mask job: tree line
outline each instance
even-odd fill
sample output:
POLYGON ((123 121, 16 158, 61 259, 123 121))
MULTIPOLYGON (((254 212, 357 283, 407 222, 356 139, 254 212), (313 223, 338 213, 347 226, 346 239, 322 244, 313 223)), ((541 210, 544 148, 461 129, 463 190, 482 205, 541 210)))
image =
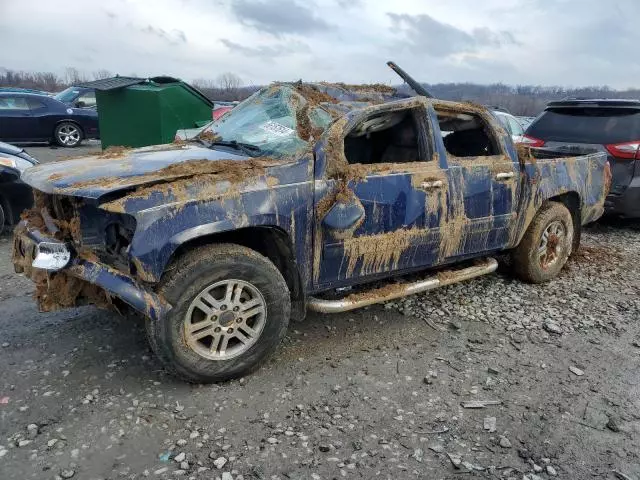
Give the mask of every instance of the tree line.
MULTIPOLYGON (((59 92, 70 86, 84 83, 89 81, 109 78, 116 75, 110 71, 105 69, 97 70, 91 73, 83 72, 73 67, 67 67, 62 75, 49 72, 31 72, 11 70, 0 67, 0 87, 14 87, 38 90, 53 93, 59 92)), ((244 86, 240 77, 235 74, 228 72, 220 75, 214 79, 195 79, 190 84, 199 89, 212 100, 225 101, 235 101, 244 99, 260 87, 244 86)), ((130 73, 122 76, 146 78, 135 73, 130 73)))
MULTIPOLYGON (((438 84, 423 84, 428 91, 438 98, 455 101, 468 101, 503 108, 515 115, 534 116, 541 112, 549 101, 558 100, 569 97, 584 98, 640 98, 640 89, 616 90, 606 86, 571 88, 557 86, 521 85, 512 86, 500 83, 488 85, 469 83, 440 83, 438 84)), ((69 66, 61 76, 51 72, 26 72, 0 68, 0 87, 16 87, 43 90, 49 92, 58 92, 69 86, 87 81, 112 77, 113 73, 107 70, 98 70, 89 74, 69 66)), ((195 79, 190 83, 200 90, 213 101, 233 101, 242 100, 261 87, 254 85, 245 85, 240 77, 234 73, 226 72, 213 79, 195 79)), ((140 77, 134 73, 125 76, 140 77)), ((401 86, 401 90, 407 90, 407 86, 401 86)))
POLYGON ((596 86, 576 88, 570 88, 558 86, 547 86, 521 85, 513 86, 502 84, 481 85, 470 83, 442 83, 438 84, 423 84, 427 90, 437 98, 455 101, 468 101, 503 108, 515 115, 526 116, 536 116, 542 111, 548 102, 569 98, 620 98, 640 99, 640 89, 615 90, 607 86, 596 86))

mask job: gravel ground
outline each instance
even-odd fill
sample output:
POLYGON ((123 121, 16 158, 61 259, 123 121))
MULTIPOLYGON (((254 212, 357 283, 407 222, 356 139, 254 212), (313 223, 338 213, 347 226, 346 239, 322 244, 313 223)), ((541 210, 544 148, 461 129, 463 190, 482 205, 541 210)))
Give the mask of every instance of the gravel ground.
POLYGON ((589 228, 584 236, 582 247, 557 280, 545 285, 531 285, 523 283, 507 274, 497 277, 484 277, 475 282, 460 283, 437 291, 411 297, 387 304, 387 308, 395 308, 405 314, 429 319, 442 324, 455 325, 456 319, 484 322, 514 332, 528 331, 543 328, 552 333, 569 332, 595 327, 616 331, 621 324, 632 322, 640 309, 640 298, 638 294, 637 264, 640 259, 640 237, 633 224, 607 225, 597 224, 589 228), (601 297, 602 301, 594 303, 594 297, 601 297))
POLYGON ((305 322, 292 325, 283 345, 263 368, 243 380, 210 386, 186 385, 166 375, 147 347, 141 322, 89 308, 40 315, 33 304, 31 282, 10 272, 10 237, 0 239, 0 479, 136 479, 140 478, 241 479, 426 478, 430 479, 489 478, 517 479, 640 479, 640 328, 636 321, 639 312, 640 224, 604 222, 585 231, 584 248, 575 256, 558 280, 544 286, 523 285, 504 272, 397 302, 340 315, 310 315, 305 322))

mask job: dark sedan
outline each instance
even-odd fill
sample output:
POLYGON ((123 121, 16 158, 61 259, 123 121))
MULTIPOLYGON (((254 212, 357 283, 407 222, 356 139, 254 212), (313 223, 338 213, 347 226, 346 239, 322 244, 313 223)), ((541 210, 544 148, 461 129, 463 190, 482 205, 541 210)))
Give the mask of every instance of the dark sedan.
POLYGON ((73 108, 54 98, 34 94, 18 93, 0 93, 0 140, 14 143, 52 141, 63 147, 77 147, 83 139, 94 138, 99 138, 98 121, 98 115, 96 110, 83 108, 73 108))
POLYGON ((23 149, 1 142, 0 143, 0 232, 1 234, 5 226, 15 225, 19 220, 21 212, 31 207, 33 203, 33 193, 31 188, 20 180, 21 173, 32 166, 38 163, 38 161, 26 153, 23 149))

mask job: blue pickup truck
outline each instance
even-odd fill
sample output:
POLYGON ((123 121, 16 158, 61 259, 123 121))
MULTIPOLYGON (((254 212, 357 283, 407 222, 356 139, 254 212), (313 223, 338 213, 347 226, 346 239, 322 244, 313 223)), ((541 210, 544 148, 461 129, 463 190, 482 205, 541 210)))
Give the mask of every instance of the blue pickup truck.
POLYGON ((284 337, 290 319, 303 319, 307 309, 322 312, 341 312, 491 273, 498 265, 492 254, 510 252, 515 274, 527 282, 545 282, 556 276, 579 243, 581 226, 600 218, 611 175, 603 153, 561 158, 556 152, 516 147, 496 116, 481 106, 400 94, 390 86, 298 83, 275 83, 255 93, 192 141, 137 149, 108 149, 100 155, 39 165, 24 172, 23 180, 35 190, 35 208, 25 213, 15 232, 14 266, 36 282, 36 299, 44 311, 90 303, 117 309, 131 308, 145 316, 150 345, 170 371, 191 382, 214 382, 240 376, 256 368, 284 337), (426 274, 416 282, 416 271, 426 274))

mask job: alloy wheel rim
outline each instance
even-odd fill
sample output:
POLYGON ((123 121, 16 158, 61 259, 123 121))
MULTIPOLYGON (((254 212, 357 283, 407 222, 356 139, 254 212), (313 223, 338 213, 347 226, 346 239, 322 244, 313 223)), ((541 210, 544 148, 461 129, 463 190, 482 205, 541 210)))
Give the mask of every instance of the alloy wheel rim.
POLYGON ((537 252, 540 265, 545 270, 550 268, 558 262, 561 256, 564 246, 564 241, 567 234, 564 224, 560 221, 557 220, 552 222, 547 226, 542 235, 537 252))
POLYGON ((58 131, 58 136, 61 142, 66 145, 72 145, 76 143, 80 140, 80 133, 77 128, 70 125, 63 125, 58 131))
POLYGON ((228 279, 211 284, 193 299, 185 316, 183 332, 186 343, 195 353, 209 360, 227 360, 243 354, 257 342, 265 326, 267 309, 264 297, 254 285, 245 281, 234 279, 228 279))

